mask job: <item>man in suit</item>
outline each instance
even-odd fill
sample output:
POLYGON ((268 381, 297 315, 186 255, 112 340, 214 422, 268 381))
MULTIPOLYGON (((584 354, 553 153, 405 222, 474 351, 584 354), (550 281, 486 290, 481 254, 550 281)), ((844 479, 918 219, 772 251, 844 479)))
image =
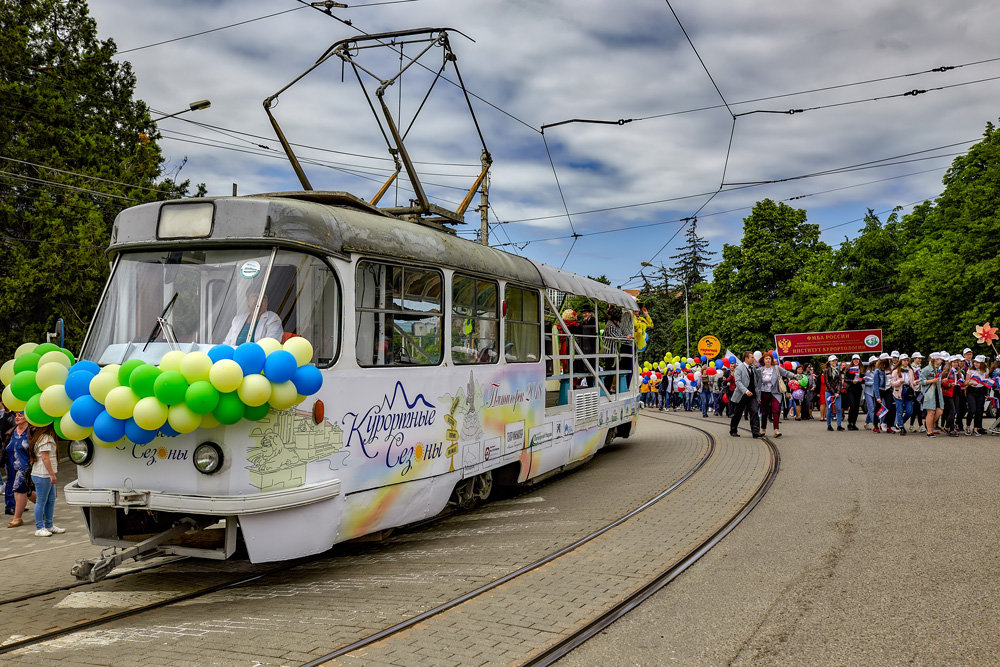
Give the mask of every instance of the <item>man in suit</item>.
POLYGON ((744 411, 748 411, 751 431, 754 438, 761 437, 759 418, 759 398, 761 382, 761 372, 752 351, 746 351, 743 356, 743 361, 737 365, 733 371, 736 387, 730 399, 734 407, 733 414, 730 423, 730 436, 741 437, 737 430, 744 411))

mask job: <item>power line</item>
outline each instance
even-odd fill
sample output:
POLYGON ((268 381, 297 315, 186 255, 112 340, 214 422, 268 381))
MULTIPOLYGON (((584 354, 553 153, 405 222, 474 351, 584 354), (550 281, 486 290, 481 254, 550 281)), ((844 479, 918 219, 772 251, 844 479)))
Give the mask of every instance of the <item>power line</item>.
POLYGON ((43 179, 36 178, 10 172, 0 170, 0 176, 31 183, 41 184, 91 195, 133 202, 139 202, 139 200, 127 197, 69 185, 43 179))
POLYGON ((153 188, 116 181, 62 169, 0 155, 0 160, 3 160, 30 166, 55 172, 110 184, 123 186, 128 188, 148 191, 162 194, 164 192, 157 188, 153 188))

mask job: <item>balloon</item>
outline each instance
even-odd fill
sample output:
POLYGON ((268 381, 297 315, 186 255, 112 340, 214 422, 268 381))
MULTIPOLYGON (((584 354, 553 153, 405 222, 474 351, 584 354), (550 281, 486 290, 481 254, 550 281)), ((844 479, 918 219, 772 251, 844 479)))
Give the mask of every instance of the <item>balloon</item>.
POLYGON ((179 370, 188 382, 192 384, 201 381, 208 381, 211 368, 213 364, 211 358, 206 354, 199 351, 187 353, 181 361, 179 370))
POLYGON ((720 371, 723 367, 723 360, 716 360, 715 363, 715 368, 720 371))
POLYGON ((224 359, 232 360, 235 349, 234 347, 227 345, 216 345, 209 350, 207 354, 211 360, 215 363, 224 359))
POLYGON ((271 394, 271 384, 263 375, 248 375, 244 379, 237 391, 240 398, 246 405, 253 406, 258 406, 267 402, 271 394))
POLYGON ((694 381, 696 382, 700 381, 701 377, 702 377, 700 372, 696 372, 692 375, 694 375, 694 381))
POLYGON ((9 385, 15 375, 14 366, 14 360, 12 359, 5 362, 0 367, 0 384, 9 385))
POLYGON ((312 359, 314 351, 312 344, 307 340, 300 336, 295 336, 288 339, 282 346, 284 350, 292 354, 296 360, 297 366, 302 366, 309 363, 312 359))
POLYGON ((33 352, 38 345, 38 344, 31 342, 26 342, 21 345, 16 349, 14 357, 16 358, 21 356, 21 355, 33 352))
POLYGON ((128 384, 140 398, 152 397, 154 394, 154 388, 155 382, 162 373, 162 371, 153 365, 147 363, 140 366, 133 370, 128 379, 128 384))
POLYGON ((155 381, 153 387, 153 393, 158 400, 167 405, 174 405, 183 403, 189 385, 182 374, 176 370, 162 371, 155 381))
POLYGON ((180 371, 180 364, 186 354, 178 350, 172 350, 163 355, 158 365, 161 371, 180 371))
POLYGON ((15 374, 10 386, 12 392, 15 397, 23 401, 27 401, 33 396, 40 393, 41 389, 36 385, 36 373, 31 370, 24 370, 15 374))
POLYGON ((713 376, 717 374, 718 370, 714 367, 710 367, 706 369, 706 374, 710 376, 713 376))
MULTIPOLYGON (((117 372, 113 371, 104 370, 92 378, 89 385, 89 392, 98 402, 103 403, 107 400, 107 396, 111 390, 119 386, 117 372)), ((122 438, 118 438, 114 440, 119 440, 122 438)))
POLYGON ((758 363, 763 356, 763 354, 758 350, 753 353, 753 357, 758 363))
POLYGON ((724 359, 723 362, 723 366, 726 368, 730 368, 732 363, 730 359, 724 359))
POLYGON ((243 419, 244 415, 245 407, 236 392, 222 393, 219 397, 218 405, 212 413, 221 424, 228 425, 234 424, 243 419))
POLYGON ((791 361, 788 361, 784 362, 784 367, 785 369, 790 371, 793 367, 793 363, 791 361))
POLYGON ((662 373, 658 372, 655 373, 656 379, 662 379, 662 373))
POLYGON ((37 370, 38 364, 41 357, 37 354, 33 353, 27 353, 15 358, 13 368, 15 375, 25 371, 33 371, 37 370))
POLYGON ((168 407, 153 396, 149 396, 140 399, 135 405, 132 418, 137 426, 142 429, 147 430, 156 431, 167 421, 168 415, 168 407))
POLYGON ((40 356, 53 351, 59 351, 61 348, 53 343, 47 342, 38 345, 32 352, 40 356))
POLYGON ((70 373, 79 371, 83 371, 93 375, 95 375, 101 371, 101 367, 94 362, 87 360, 81 360, 72 365, 69 370, 70 373))
POLYGON ((796 400, 802 400, 804 397, 804 391, 800 388, 801 389, 794 390, 792 393, 793 398, 796 400))
POLYGON ((722 400, 725 404, 726 403, 730 402, 730 399, 728 393, 723 393, 722 400))
MULTIPOLYGON (((204 415, 213 411, 218 404, 219 398, 219 393, 209 381, 205 380, 201 380, 192 383, 187 390, 185 396, 185 403, 195 414, 204 415)), ((261 375, 261 380, 267 381, 261 375)))
POLYGON ((679 378, 678 383, 680 387, 685 387, 687 383, 686 380, 682 379, 680 379, 679 378))
POLYGON ((213 414, 209 413, 202 416, 200 428, 205 429, 211 429, 220 426, 220 422, 215 418, 213 414))
POLYGON ((694 382, 694 374, 692 373, 687 373, 686 377, 688 381, 693 382, 694 382))
POLYGON ((22 411, 25 406, 25 402, 18 398, 13 394, 9 385, 3 389, 2 396, 2 400, 5 407, 10 410, 17 411, 22 411))
POLYGON ((735 355, 729 355, 731 356, 728 359, 732 365, 732 363, 736 363, 739 361, 738 360, 735 355))
POLYGON ((72 363, 62 351, 57 349, 57 350, 47 352, 42 355, 41 356, 38 363, 39 368, 50 363, 56 363, 61 365, 68 370, 72 363))
POLYGON ((84 395, 74 400, 69 411, 73 421, 83 427, 93 427, 96 419, 104 410, 104 406, 90 395, 84 395))
POLYGON ((687 367, 687 362, 683 361, 680 362, 680 366, 682 369, 687 367))
POLYGON ((798 381, 793 379, 793 380, 789 381, 789 385, 788 383, 789 388, 793 391, 801 389, 801 385, 798 381))
POLYGON ((707 355, 702 354, 700 358, 702 363, 706 363, 708 360, 707 355))
POLYGON ((68 375, 68 371, 67 367, 61 364, 53 362, 40 364, 36 373, 35 381, 37 386, 42 390, 54 385, 63 385, 68 375))
POLYGON ((34 426, 44 426, 49 424, 53 421, 53 417, 47 414, 41 406, 40 402, 41 394, 35 394, 26 401, 24 412, 26 418, 29 423, 34 426))
POLYGON ((240 365, 235 361, 231 359, 223 359, 213 364, 209 373, 209 380, 214 387, 220 392, 225 393, 230 393, 236 391, 242 382, 244 377, 243 371, 240 365))
POLYGON ((323 375, 315 366, 309 365, 298 367, 292 378, 292 380, 299 394, 306 396, 314 394, 321 388, 323 381, 323 375))
POLYGON ((236 348, 233 359, 240 365, 243 371, 244 375, 251 375, 260 373, 263 369, 266 357, 264 350, 257 343, 243 343, 236 348))
POLYGON ((264 351, 267 356, 276 351, 282 350, 282 344, 274 338, 265 337, 256 342, 264 351))
MULTIPOLYGON (((260 406, 246 406, 244 413, 244 419, 252 421, 258 421, 262 419, 267 415, 271 408, 271 404, 267 403, 260 406)), ((274 391, 272 391, 272 400, 274 397, 274 391)), ((295 402, 298 402, 298 397, 296 397, 295 402)))
POLYGON ((72 418, 71 413, 67 413, 62 416, 58 422, 59 428, 62 432, 64 439, 73 440, 81 440, 91 435, 92 431, 92 427, 87 427, 77 424, 72 418))
POLYGON ((107 395, 104 402, 106 411, 114 418, 122 420, 128 419, 132 417, 134 408, 139 398, 131 388, 127 386, 119 386, 110 390, 107 395))
POLYGON ((118 370, 117 378, 119 386, 129 386, 129 378, 132 372, 147 363, 139 359, 130 359, 122 364, 118 370))
POLYGON ((189 433, 197 429, 201 423, 201 415, 194 412, 185 404, 182 403, 169 407, 167 420, 170 427, 179 433, 189 433))
POLYGON ((649 377, 644 375, 642 378, 642 384, 649 384, 649 377))
POLYGON ((800 378, 800 385, 805 386, 807 386, 809 381, 809 376, 805 374, 802 374, 800 378))
POLYGON ((77 370, 69 373, 64 384, 67 394, 71 399, 75 400, 83 396, 89 396, 90 392, 89 387, 90 383, 94 376, 85 370, 77 370))
POLYGON ((60 385, 53 385, 44 389, 40 395, 39 404, 46 414, 54 418, 60 417, 67 413, 71 407, 72 401, 66 392, 64 386, 60 385))
POLYGON ((147 430, 140 427, 133 419, 128 419, 124 425, 124 433, 127 438, 134 443, 142 445, 147 444, 153 440, 156 436, 156 431, 147 430))
POLYGON ((172 428, 168 423, 166 423, 160 427, 159 431, 159 435, 166 437, 175 437, 181 434, 172 428))

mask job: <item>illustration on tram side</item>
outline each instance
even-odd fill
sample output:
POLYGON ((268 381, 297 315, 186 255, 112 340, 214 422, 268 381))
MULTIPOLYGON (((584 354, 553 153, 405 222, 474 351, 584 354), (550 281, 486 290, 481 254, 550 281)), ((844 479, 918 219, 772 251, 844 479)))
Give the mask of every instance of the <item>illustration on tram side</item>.
POLYGON ((250 484, 260 491, 268 491, 294 488, 305 484, 307 463, 329 459, 343 447, 343 433, 339 426, 326 420, 316 424, 309 412, 295 410, 281 411, 271 411, 249 434, 249 440, 258 443, 249 447, 247 456, 250 484))

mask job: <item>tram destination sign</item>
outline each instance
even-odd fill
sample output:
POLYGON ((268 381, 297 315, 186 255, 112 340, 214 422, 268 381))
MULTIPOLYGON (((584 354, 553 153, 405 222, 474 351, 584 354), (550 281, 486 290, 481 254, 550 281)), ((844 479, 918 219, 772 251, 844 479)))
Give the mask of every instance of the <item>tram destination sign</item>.
POLYGON ((881 329, 837 331, 827 332, 787 333, 775 335, 775 348, 781 356, 808 356, 834 354, 865 353, 881 353, 883 341, 881 329))

